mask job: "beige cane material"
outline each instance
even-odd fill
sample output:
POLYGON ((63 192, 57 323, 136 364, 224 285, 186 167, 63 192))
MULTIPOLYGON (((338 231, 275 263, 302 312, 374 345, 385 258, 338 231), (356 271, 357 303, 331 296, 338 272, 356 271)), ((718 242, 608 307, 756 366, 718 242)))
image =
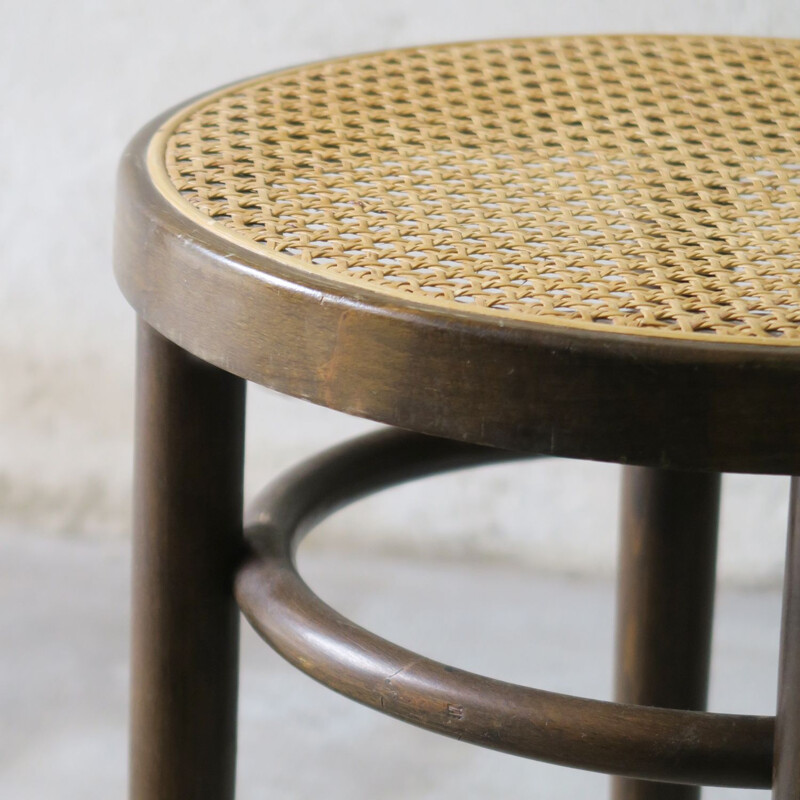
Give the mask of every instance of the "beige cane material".
POLYGON ((678 37, 601 37, 519 40, 427 47, 342 59, 263 76, 211 95, 178 112, 150 143, 150 173, 162 193, 183 213, 230 241, 301 271, 318 273, 346 285, 357 285, 431 307, 559 326, 695 340, 800 346, 800 41, 678 37))

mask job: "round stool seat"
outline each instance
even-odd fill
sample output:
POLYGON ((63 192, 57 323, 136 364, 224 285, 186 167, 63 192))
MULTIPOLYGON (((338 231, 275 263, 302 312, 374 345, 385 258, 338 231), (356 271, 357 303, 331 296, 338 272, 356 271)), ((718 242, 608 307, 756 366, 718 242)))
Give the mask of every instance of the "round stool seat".
POLYGON ((675 468, 784 473, 800 473, 800 429, 794 414, 800 391, 800 41, 679 37, 580 37, 442 45, 340 59, 266 75, 222 89, 172 111, 143 130, 128 148, 122 170, 115 267, 126 295, 149 325, 205 361, 288 394, 404 428, 509 449, 675 468))

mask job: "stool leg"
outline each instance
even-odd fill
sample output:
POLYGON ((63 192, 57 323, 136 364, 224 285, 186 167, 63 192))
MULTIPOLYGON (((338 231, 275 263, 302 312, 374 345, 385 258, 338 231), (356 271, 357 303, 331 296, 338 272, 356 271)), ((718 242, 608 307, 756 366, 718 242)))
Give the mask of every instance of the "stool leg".
POLYGON ((190 356, 141 321, 138 344, 133 599, 130 800, 232 800, 234 789, 238 652, 238 611, 232 595, 233 573, 241 550, 244 400, 244 381, 190 356))
MULTIPOLYGON (((624 469, 617 610, 616 676, 616 700, 643 705, 691 710, 704 710, 707 694, 715 580, 717 529, 721 480, 718 473, 692 473, 630 466, 624 469)), ((613 778, 613 800, 696 800, 701 792, 698 787, 613 778)))
POLYGON ((777 800, 798 800, 800 796, 800 478, 793 476, 791 486, 790 511, 784 579, 782 625, 773 775, 773 797, 777 800))

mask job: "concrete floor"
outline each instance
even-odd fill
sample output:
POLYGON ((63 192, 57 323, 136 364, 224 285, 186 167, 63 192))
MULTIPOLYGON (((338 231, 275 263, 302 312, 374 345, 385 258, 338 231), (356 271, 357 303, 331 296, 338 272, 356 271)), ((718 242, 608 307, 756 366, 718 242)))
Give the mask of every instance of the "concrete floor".
MULTIPOLYGON (((124 542, 65 541, 18 531, 0 529, 0 799, 106 800, 125 797, 129 560, 124 542)), ((424 564, 361 553, 328 552, 312 547, 300 559, 304 574, 324 599, 365 626, 422 653, 484 674, 550 689, 603 698, 609 695, 614 592, 610 584, 534 575, 508 564, 443 563, 424 564)), ((605 777, 528 762, 455 742, 412 728, 346 701, 291 669, 248 630, 244 631, 240 715, 239 800, 268 798, 375 800, 503 797, 507 800, 605 797, 605 777)), ((773 713, 779 614, 779 592, 722 590, 718 599, 711 709, 747 713, 773 713)), ((707 790, 704 798, 767 797, 766 792, 707 790)))

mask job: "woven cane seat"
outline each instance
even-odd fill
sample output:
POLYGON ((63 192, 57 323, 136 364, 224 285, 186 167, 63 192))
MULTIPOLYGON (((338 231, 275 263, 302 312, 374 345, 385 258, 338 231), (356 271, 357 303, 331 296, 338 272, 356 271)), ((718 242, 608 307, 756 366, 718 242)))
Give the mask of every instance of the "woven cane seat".
POLYGON ((800 336, 800 45, 761 41, 657 37, 509 41, 414 49, 329 62, 262 77, 203 99, 173 117, 153 144, 152 167, 167 197, 216 233, 298 269, 416 302, 517 320, 638 334, 798 345, 800 336))
POLYGON ((786 466, 787 438, 755 428, 766 407, 785 404, 798 380, 800 335, 800 41, 725 38, 617 36, 517 40, 424 47, 339 59, 265 75, 209 94, 162 117, 136 140, 128 154, 127 191, 139 198, 121 226, 121 236, 151 243, 152 258, 117 258, 121 284, 145 318, 167 335, 208 360, 277 389, 358 414, 428 432, 574 455, 675 464, 684 460, 666 444, 612 446, 650 425, 669 430, 698 412, 703 419, 678 438, 713 435, 734 441, 727 468, 768 471, 786 466), (608 430, 602 447, 574 442, 575 431, 596 423, 608 430), (708 387, 725 394, 727 400, 708 400, 708 387))

